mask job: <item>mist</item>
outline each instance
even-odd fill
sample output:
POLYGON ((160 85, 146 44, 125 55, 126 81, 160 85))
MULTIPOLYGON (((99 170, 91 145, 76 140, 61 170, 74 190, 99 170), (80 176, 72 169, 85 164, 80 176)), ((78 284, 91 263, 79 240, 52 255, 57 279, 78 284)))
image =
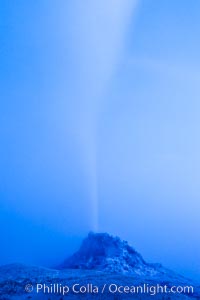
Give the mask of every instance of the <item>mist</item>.
POLYGON ((17 261, 36 263, 51 264, 69 254, 79 243, 81 238, 91 230, 98 231, 99 207, 97 169, 97 130, 98 114, 102 104, 104 94, 111 78, 122 56, 128 25, 134 12, 136 1, 88 1, 84 4, 80 1, 66 2, 61 0, 56 7, 52 2, 43 1, 39 4, 24 4, 11 6, 9 2, 3 3, 2 20, 2 26, 8 26, 7 33, 2 31, 4 44, 2 49, 8 54, 8 60, 1 61, 2 69, 1 75, 2 83, 1 90, 4 101, 1 113, 2 142, 3 146, 1 158, 1 208, 2 214, 1 223, 3 242, 2 263, 17 261))
POLYGON ((16 262, 49 266, 54 266, 78 248, 82 239, 89 231, 108 232, 127 240, 150 262, 160 262, 167 267, 185 275, 198 278, 200 273, 199 241, 197 234, 200 227, 199 218, 199 149, 199 110, 199 64, 200 42, 197 28, 199 4, 186 4, 174 2, 120 0, 82 1, 45 1, 14 2, 1 0, 0 25, 1 52, 0 61, 0 91, 1 95, 0 126, 1 147, 0 152, 0 194, 1 264, 16 262))

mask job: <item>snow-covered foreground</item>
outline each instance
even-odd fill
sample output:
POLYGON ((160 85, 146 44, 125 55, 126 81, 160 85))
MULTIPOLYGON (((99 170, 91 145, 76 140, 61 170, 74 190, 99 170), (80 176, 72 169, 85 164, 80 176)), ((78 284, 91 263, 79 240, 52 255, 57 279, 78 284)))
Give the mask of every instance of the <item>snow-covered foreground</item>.
POLYGON ((66 270, 56 270, 32 266, 27 266, 20 264, 13 264, 0 267, 0 300, 6 300, 43 299, 50 300, 57 299, 61 300, 68 299, 137 299, 189 299, 200 299, 200 289, 191 282, 182 277, 167 271, 162 274, 147 277, 139 275, 111 274, 99 271, 91 270, 74 270, 70 269, 66 270), (194 289, 194 293, 187 295, 182 294, 160 293, 153 295, 142 293, 135 294, 131 288, 138 286, 144 287, 144 283, 148 289, 148 287, 160 285, 167 285, 169 288, 173 286, 184 286, 193 285, 194 289), (115 292, 116 287, 120 287, 119 292, 115 292), (63 291, 65 291, 66 295, 63 295, 63 291), (111 291, 108 290, 111 286, 111 291), (70 290, 68 292, 66 287, 70 290), (103 291, 104 286, 105 286, 105 290, 103 291))
POLYGON ((141 255, 132 247, 127 242, 106 233, 90 233, 83 241, 79 250, 69 257, 55 269, 50 269, 34 266, 27 266, 20 264, 11 264, 0 267, 0 300, 22 300, 41 299, 52 300, 56 299, 60 300, 67 299, 111 299, 115 300, 120 299, 158 299, 162 300, 179 299, 200 299, 200 288, 193 282, 165 268, 160 264, 151 264, 145 261, 141 255))

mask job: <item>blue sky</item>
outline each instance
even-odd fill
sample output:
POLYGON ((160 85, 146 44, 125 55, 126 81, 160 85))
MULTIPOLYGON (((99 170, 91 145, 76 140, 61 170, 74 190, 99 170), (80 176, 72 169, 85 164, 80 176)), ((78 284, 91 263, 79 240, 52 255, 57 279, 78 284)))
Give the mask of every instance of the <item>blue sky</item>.
POLYGON ((0 0, 0 92, 1 96, 0 123, 0 224, 3 245, 1 263, 20 261, 28 263, 52 264, 58 262, 77 247, 81 239, 90 230, 107 231, 128 240, 150 261, 161 262, 167 266, 189 276, 200 277, 199 209, 200 149, 199 135, 200 121, 199 117, 200 75, 199 60, 200 46, 199 29, 200 23, 198 13, 200 6, 199 1, 171 1, 145 0, 73 1, 18 1, 0 0))

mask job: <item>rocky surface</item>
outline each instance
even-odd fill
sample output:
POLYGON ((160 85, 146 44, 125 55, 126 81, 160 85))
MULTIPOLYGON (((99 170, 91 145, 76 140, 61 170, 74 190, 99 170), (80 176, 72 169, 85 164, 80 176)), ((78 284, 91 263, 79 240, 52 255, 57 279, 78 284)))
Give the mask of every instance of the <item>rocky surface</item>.
POLYGON ((165 268, 158 264, 150 264, 144 261, 141 255, 138 253, 124 241, 106 234, 96 234, 90 233, 83 242, 79 250, 60 265, 58 269, 50 269, 34 266, 27 266, 20 264, 5 265, 0 267, 0 300, 4 300, 45 299, 49 300, 78 299, 152 299, 166 300, 175 299, 200 299, 200 289, 195 283, 165 268), (194 292, 177 293, 175 294, 169 290, 174 286, 178 287, 193 286, 194 292), (167 293, 162 293, 159 287, 163 287, 167 286, 167 293), (156 288, 158 292, 154 293, 156 288))
POLYGON ((78 269, 93 270, 97 270, 109 273, 133 274, 141 276, 155 276, 164 273, 172 273, 164 268, 163 268, 161 264, 151 264, 146 262, 138 252, 125 241, 123 241, 118 237, 114 237, 106 233, 89 233, 88 237, 84 239, 80 248, 78 251, 64 261, 65 262, 58 267, 61 269, 78 269))

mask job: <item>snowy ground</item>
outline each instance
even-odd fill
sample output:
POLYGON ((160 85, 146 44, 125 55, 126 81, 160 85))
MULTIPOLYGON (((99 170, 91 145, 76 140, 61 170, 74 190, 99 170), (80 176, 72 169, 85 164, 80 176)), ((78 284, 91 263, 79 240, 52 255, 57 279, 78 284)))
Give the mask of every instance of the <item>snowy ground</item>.
POLYGON ((179 299, 200 299, 200 288, 195 286, 192 282, 167 270, 161 275, 157 276, 145 277, 138 275, 109 274, 98 271, 74 270, 56 270, 39 267, 30 266, 26 266, 19 264, 13 264, 0 267, 0 300, 24 300, 41 299, 52 300, 56 299, 60 300, 69 299, 115 299, 158 299, 162 300, 179 299), (189 295, 180 294, 158 294, 154 296, 149 294, 120 293, 112 293, 108 291, 111 284, 114 290, 114 284, 118 286, 128 287, 137 286, 146 284, 146 286, 166 285, 170 287, 174 285, 178 286, 193 285, 194 287, 194 293, 189 295), (59 291, 57 292, 47 293, 47 287, 45 294, 42 286, 38 286, 39 290, 37 294, 37 284, 42 284, 59 291), (76 293, 72 291, 72 287, 76 284, 75 290, 78 291, 81 286, 88 288, 85 293, 76 293), (59 289, 66 286, 71 290, 63 296, 59 289), (96 292, 98 288, 98 293, 91 293, 91 289, 96 292), (103 291, 104 284, 106 289, 103 291))

